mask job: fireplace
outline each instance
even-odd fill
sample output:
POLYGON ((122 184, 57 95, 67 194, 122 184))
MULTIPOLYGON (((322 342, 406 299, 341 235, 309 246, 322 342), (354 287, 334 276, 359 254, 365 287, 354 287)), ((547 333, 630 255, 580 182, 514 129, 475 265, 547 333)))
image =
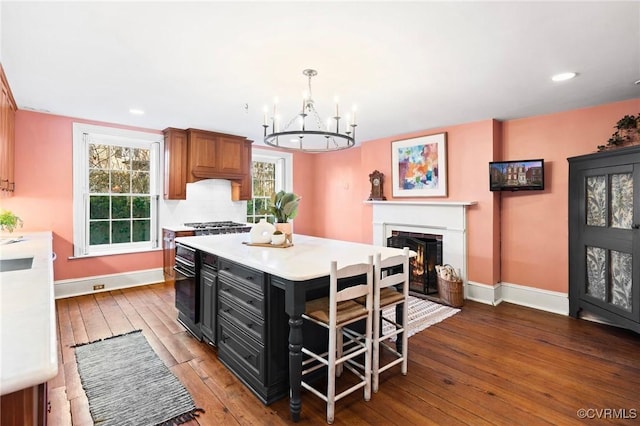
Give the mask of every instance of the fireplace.
POLYGON ((437 274, 435 269, 435 265, 441 265, 443 249, 442 244, 442 235, 393 230, 391 236, 387 238, 387 246, 399 248, 407 247, 418 254, 410 259, 410 291, 417 293, 436 296, 438 292, 437 279, 437 274))
MULTIPOLYGON (((451 264, 465 283, 467 278, 467 247, 466 238, 467 230, 466 208, 478 203, 474 201, 425 201, 411 200, 403 201, 395 200, 393 201, 365 201, 373 207, 373 241, 375 245, 385 246, 389 243, 388 239, 400 232, 408 234, 423 234, 428 237, 434 235, 440 256, 441 262, 436 261, 433 263, 451 264)), ((418 296, 425 292, 435 292, 437 288, 437 280, 420 285, 417 280, 413 285, 414 290, 419 284, 423 291, 412 291, 418 296)), ((430 298, 434 296, 425 294, 424 298, 430 298)), ((411 248, 419 256, 417 249, 411 248)), ((429 260, 425 269, 429 270, 429 260)))

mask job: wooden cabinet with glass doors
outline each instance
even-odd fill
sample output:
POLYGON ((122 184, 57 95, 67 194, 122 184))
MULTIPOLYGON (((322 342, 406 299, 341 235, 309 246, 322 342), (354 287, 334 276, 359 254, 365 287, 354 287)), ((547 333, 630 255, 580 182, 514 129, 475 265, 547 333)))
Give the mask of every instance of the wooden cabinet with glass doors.
POLYGON ((640 147, 630 147, 569 158, 569 307, 571 316, 578 317, 583 310, 613 324, 640 332, 640 211, 637 207, 640 202, 640 147))

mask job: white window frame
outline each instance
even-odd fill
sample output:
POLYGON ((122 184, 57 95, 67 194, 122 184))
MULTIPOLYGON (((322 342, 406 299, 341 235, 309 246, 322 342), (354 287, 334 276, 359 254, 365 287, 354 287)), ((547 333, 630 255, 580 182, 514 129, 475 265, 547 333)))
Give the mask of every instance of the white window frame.
POLYGON ((139 252, 159 249, 160 222, 159 213, 159 204, 162 181, 160 173, 162 169, 163 136, 159 134, 80 123, 73 123, 73 229, 74 257, 86 257, 139 252), (126 145, 136 148, 151 149, 150 174, 151 213, 150 242, 120 243, 116 247, 109 245, 91 247, 88 240, 89 234, 88 205, 89 200, 88 175, 88 146, 90 142, 95 143, 119 145, 126 145))
POLYGON ((252 148, 252 161, 270 162, 275 164, 275 191, 277 192, 281 190, 288 192, 293 192, 293 157, 292 153, 272 150, 267 150, 256 148, 252 148))
POLYGON ((289 192, 293 192, 293 156, 291 153, 254 148, 252 151, 252 161, 274 162, 276 165, 276 191, 283 190, 289 192))

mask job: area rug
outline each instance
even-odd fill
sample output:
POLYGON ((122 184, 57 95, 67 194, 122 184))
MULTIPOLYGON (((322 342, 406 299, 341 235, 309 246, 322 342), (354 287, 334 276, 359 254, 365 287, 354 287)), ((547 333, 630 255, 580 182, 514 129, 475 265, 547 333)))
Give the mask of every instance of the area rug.
MULTIPOLYGON (((415 334, 458 313, 460 309, 454 308, 412 296, 409 296, 408 307, 409 305, 408 314, 408 338, 415 334)), ((383 316, 393 321, 395 318, 395 307, 391 307, 383 310, 383 316)), ((383 333, 387 334, 393 331, 393 326, 385 321, 383 324, 383 333)))
POLYGON ((155 353, 140 330, 77 346, 75 352, 82 385, 88 398, 91 415, 96 425, 138 426, 145 425, 171 425, 180 424, 195 418, 203 410, 196 407, 190 394, 155 353))

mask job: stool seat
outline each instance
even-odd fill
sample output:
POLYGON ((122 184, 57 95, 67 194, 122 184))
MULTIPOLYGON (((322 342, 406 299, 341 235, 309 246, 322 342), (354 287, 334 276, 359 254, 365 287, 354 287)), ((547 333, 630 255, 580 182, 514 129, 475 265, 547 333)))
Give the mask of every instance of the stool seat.
POLYGON ((380 290, 380 307, 383 308, 389 305, 395 304, 399 302, 403 301, 404 297, 405 297, 403 293, 398 291, 394 288, 385 288, 380 290))
MULTIPOLYGON (((367 311, 365 306, 352 300, 337 303, 337 310, 336 325, 338 326, 346 324, 357 318, 359 318, 367 315, 367 311)), ((325 298, 315 299, 306 303, 305 314, 309 317, 321 322, 329 323, 330 307, 329 297, 323 297, 325 298)))

